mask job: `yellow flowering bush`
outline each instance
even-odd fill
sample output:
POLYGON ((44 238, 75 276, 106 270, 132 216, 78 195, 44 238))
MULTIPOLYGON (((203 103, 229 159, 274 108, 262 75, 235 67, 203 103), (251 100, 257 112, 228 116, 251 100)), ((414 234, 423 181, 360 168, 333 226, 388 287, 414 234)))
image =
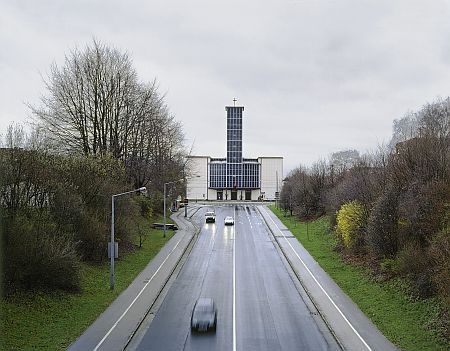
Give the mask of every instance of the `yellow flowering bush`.
POLYGON ((353 249, 357 247, 360 242, 361 229, 364 225, 365 219, 365 213, 363 205, 356 201, 352 201, 342 205, 337 214, 337 218, 336 231, 339 238, 347 249, 353 249))

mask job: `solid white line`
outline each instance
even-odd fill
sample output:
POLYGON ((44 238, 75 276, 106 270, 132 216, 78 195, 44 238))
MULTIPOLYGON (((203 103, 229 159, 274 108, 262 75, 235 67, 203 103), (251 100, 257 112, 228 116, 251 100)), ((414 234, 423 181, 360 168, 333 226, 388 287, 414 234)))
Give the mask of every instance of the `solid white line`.
MULTIPOLYGON (((236 262, 235 256, 236 238, 236 228, 234 225, 233 227, 234 238, 233 243, 233 351, 236 351, 236 262)), ((236 223, 235 209, 234 207, 234 216, 233 216, 236 223)))
POLYGON ((277 225, 269 214, 263 206, 264 210, 273 223, 280 232, 295 254, 301 262, 311 276, 319 287, 327 297, 343 318, 360 340, 365 346, 368 350, 373 351, 370 347, 361 336, 346 317, 325 290, 319 282, 296 251, 291 244, 284 234, 277 225))
POLYGON ((167 260, 169 257, 174 251, 183 238, 183 236, 177 243, 158 268, 149 280, 140 291, 138 294, 127 308, 122 314, 119 318, 109 330, 106 334, 96 346, 93 350, 93 351, 97 351, 99 348, 114 329, 130 309, 137 300, 148 285, 156 275, 167 260))

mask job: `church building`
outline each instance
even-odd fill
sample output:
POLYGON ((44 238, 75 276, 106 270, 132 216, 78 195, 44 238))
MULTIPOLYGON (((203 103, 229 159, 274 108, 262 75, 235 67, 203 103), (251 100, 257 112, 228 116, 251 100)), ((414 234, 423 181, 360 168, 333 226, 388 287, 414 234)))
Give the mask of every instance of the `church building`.
POLYGON ((191 172, 194 176, 188 179, 187 186, 187 199, 192 200, 218 200, 222 201, 237 200, 241 201, 274 200, 279 196, 283 177, 283 157, 271 157, 243 158, 243 106, 226 106, 227 129, 226 133, 227 139, 227 153, 225 158, 217 158, 209 156, 189 156, 188 164, 191 172))

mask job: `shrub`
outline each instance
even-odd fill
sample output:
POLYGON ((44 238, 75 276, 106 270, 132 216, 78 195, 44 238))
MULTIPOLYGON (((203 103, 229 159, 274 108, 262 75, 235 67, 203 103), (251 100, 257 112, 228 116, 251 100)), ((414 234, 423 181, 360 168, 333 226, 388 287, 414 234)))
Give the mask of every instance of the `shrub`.
POLYGON ((385 190, 375 202, 374 206, 369 216, 366 233, 366 240, 369 248, 376 256, 387 257, 394 257, 397 252, 399 247, 398 232, 398 191, 392 186, 385 190))
POLYGON ((415 243, 410 243, 401 250, 398 255, 398 263, 399 271, 401 274, 409 279, 411 289, 414 295, 420 297, 428 297, 434 294, 434 287, 432 281, 432 263, 426 250, 422 247, 415 243))
POLYGON ((362 247, 363 241, 362 231, 366 221, 365 210, 362 204, 357 201, 351 201, 341 206, 341 207, 337 214, 337 222, 336 226, 337 234, 339 238, 347 249, 354 251, 362 247))
POLYGON ((149 218, 148 219, 152 218, 155 212, 155 211, 152 206, 152 203, 149 197, 145 196, 139 196, 137 197, 136 197, 135 201, 139 207, 140 215, 145 218, 149 218))
POLYGON ((429 253, 433 262, 433 273, 432 280, 435 285, 440 296, 442 296, 447 305, 450 306, 450 226, 448 225, 432 239, 429 249, 429 253))
POLYGON ((146 198, 147 199, 145 200, 150 202, 150 206, 153 210, 153 216, 157 215, 158 214, 163 214, 164 204, 164 198, 163 193, 159 192, 153 192, 151 196, 146 198))
POLYGON ((7 265, 5 265, 5 283, 8 291, 18 288, 34 289, 39 288, 55 288, 67 290, 76 290, 80 289, 79 260, 73 240, 60 232, 48 214, 34 211, 27 213, 22 213, 6 220, 7 224, 5 228, 7 247, 5 254, 7 265))
POLYGON ((399 264, 398 260, 391 258, 384 258, 380 263, 380 272, 384 274, 384 275, 388 277, 392 277, 396 275, 399 271, 399 264))
POLYGON ((427 247, 429 242, 434 235, 439 232, 442 227, 442 220, 445 216, 445 203, 450 201, 450 186, 441 181, 432 181, 427 183, 417 182, 411 183, 407 189, 402 193, 399 203, 399 216, 401 219, 401 244, 405 245, 411 242, 417 243, 422 247, 427 247))
POLYGON ((110 230, 111 230, 110 223, 106 219, 105 213, 99 213, 95 210, 89 212, 84 211, 77 219, 75 223, 77 226, 76 237, 79 242, 78 249, 80 254, 84 260, 95 261, 99 262, 107 258, 107 244, 109 240, 110 230))
POLYGON ((120 243, 126 244, 128 246, 133 246, 137 235, 136 230, 136 220, 140 220, 140 209, 138 203, 134 200, 140 196, 134 195, 133 197, 131 195, 127 196, 120 197, 116 199, 115 213, 115 222, 116 240, 120 243))
MULTIPOLYGON (((326 201, 327 213, 336 214, 342 205, 351 201, 357 201, 366 207, 364 208, 369 208, 378 194, 378 185, 379 181, 375 172, 367 161, 361 161, 344 173, 341 176, 336 185, 329 189, 326 194, 326 201)), ((336 222, 336 217, 331 219, 336 222)))
MULTIPOLYGON (((125 170, 120 161, 109 156, 97 157, 92 156, 84 157, 69 156, 61 160, 62 175, 65 192, 57 191, 52 198, 52 210, 61 226, 65 226, 79 244, 77 249, 84 260, 99 261, 107 259, 107 249, 111 228, 111 195, 131 189, 126 182, 125 170)), ((115 198, 115 235, 117 241, 127 243, 132 241, 133 237, 132 229, 128 224, 128 218, 139 215, 131 195, 115 198)))

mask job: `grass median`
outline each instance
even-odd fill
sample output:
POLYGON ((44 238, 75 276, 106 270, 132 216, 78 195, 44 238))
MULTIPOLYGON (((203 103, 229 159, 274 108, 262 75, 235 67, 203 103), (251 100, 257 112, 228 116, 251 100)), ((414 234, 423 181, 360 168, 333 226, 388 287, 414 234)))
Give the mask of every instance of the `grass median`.
POLYGON ((273 206, 269 207, 289 229, 320 265, 372 321, 386 337, 403 350, 414 351, 446 351, 450 349, 449 343, 438 335, 435 324, 440 310, 439 301, 434 298, 418 300, 411 298, 405 282, 399 279, 394 279, 383 282, 378 282, 371 278, 369 272, 366 268, 352 265, 343 261, 338 252, 334 251, 335 243, 334 236, 330 234, 329 221, 324 217, 309 223, 307 228, 306 223, 300 222, 297 218, 290 216, 285 217, 283 212, 273 206))
POLYGON ((110 268, 109 260, 100 265, 95 265, 83 263, 81 269, 82 288, 80 293, 52 292, 21 292, 0 301, 2 332, 0 345, 2 350, 64 350, 106 309, 146 266, 173 235, 173 230, 167 231, 167 235, 164 239, 162 230, 149 228, 141 248, 127 254, 115 262, 115 288, 112 292, 109 287, 110 277, 110 268))

